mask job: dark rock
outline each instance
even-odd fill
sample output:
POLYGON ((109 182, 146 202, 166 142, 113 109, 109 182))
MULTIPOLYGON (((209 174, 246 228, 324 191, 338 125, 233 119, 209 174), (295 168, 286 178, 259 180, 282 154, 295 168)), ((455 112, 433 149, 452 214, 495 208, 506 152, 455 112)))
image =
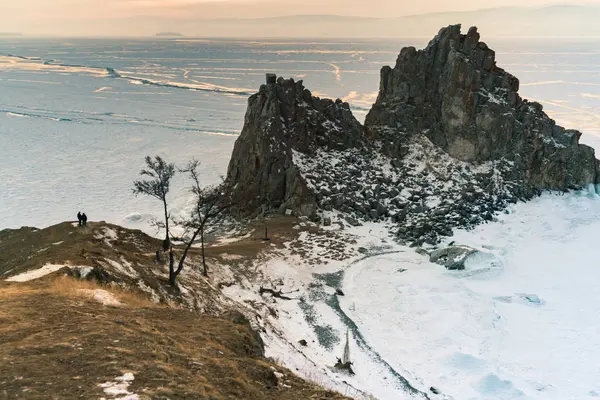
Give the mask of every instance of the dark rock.
POLYGON ((306 347, 307 345, 307 341, 303 339, 298 342, 300 345, 301 345, 306 347))
POLYGON ((266 76, 266 82, 268 85, 273 84, 275 84, 277 80, 277 78, 276 74, 271 73, 267 73, 266 76))
POLYGON ((430 253, 426 250, 422 248, 418 248, 414 251, 417 253, 421 255, 428 256, 429 254, 430 253))
POLYGON ((445 248, 439 249, 431 253, 430 258, 430 262, 436 263, 445 267, 449 270, 465 270, 465 262, 468 257, 477 252, 476 250, 466 246, 450 246, 445 248))
POLYGON ((309 189, 306 181, 294 161, 294 152, 310 155, 315 154, 318 149, 335 150, 343 150, 357 146, 363 139, 363 128, 353 116, 347 103, 317 98, 304 88, 302 81, 296 82, 292 79, 279 79, 273 84, 271 75, 266 78, 270 84, 262 86, 259 92, 249 98, 244 126, 240 135, 236 141, 228 169, 226 181, 231 185, 238 196, 244 198, 242 213, 253 212, 263 204, 267 204, 274 209, 281 207, 291 209, 298 215, 313 216, 317 210, 317 202, 314 192, 309 189))
POLYGON ((345 218, 346 222, 352 226, 360 226, 360 222, 356 219, 350 216, 348 216, 345 218))
MULTIPOLYGON (((534 188, 557 189, 576 187, 599 182, 598 165, 592 148, 578 144, 579 132, 558 127, 543 111, 538 103, 524 103, 518 95, 519 80, 495 65, 495 52, 479 41, 479 34, 473 26, 466 35, 461 35, 459 24, 442 29, 424 50, 416 51, 412 46, 402 50, 394 68, 384 67, 381 71, 380 91, 376 102, 366 118, 365 126, 372 136, 406 142, 403 138, 388 136, 389 127, 404 126, 416 135, 424 132, 431 141, 453 157, 465 161, 477 163, 505 158, 513 162, 516 175, 526 184, 534 188)), ((399 157, 391 151, 391 157, 399 157)))
POLYGON ((379 218, 379 214, 377 210, 375 209, 371 209, 370 214, 371 219, 376 220, 379 218))
POLYGON ((337 288, 336 289, 336 294, 339 296, 343 296, 345 295, 343 291, 341 289, 337 288))
POLYGON ((430 386, 430 391, 435 394, 441 394, 441 391, 438 389, 432 386, 431 388, 430 386))

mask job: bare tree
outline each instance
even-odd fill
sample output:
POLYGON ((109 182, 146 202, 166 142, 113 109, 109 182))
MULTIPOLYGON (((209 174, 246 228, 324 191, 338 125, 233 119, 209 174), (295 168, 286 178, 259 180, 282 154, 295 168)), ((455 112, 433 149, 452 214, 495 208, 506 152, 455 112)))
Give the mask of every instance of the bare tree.
POLYGON ((169 191, 171 180, 176 173, 176 169, 174 163, 167 163, 158 155, 153 159, 149 156, 145 157, 146 167, 140 171, 140 176, 147 177, 151 179, 134 181, 133 193, 137 195, 141 194, 150 196, 159 200, 163 203, 164 213, 164 223, 156 220, 155 225, 159 228, 165 228, 166 232, 165 236, 165 240, 163 244, 163 250, 170 249, 170 237, 169 222, 170 216, 168 212, 167 201, 167 195, 169 191))
POLYGON ((177 220, 177 224, 184 227, 186 234, 191 234, 191 238, 186 241, 186 246, 180 259, 178 267, 175 273, 175 277, 180 273, 184 266, 184 263, 189 250, 198 236, 200 236, 203 271, 204 276, 208 276, 208 268, 206 263, 205 248, 205 235, 208 228, 218 223, 223 216, 223 212, 235 204, 231 197, 232 192, 225 182, 218 185, 206 187, 202 187, 198 174, 199 161, 192 160, 181 172, 189 174, 192 184, 191 191, 194 196, 194 207, 189 217, 184 218, 177 220))
POLYGON ((166 228, 166 238, 164 244, 164 251, 169 250, 169 283, 174 286, 177 277, 183 269, 189 252, 197 238, 200 237, 202 254, 203 274, 208 277, 208 270, 205 254, 205 234, 208 228, 219 222, 225 210, 235 205, 230 196, 231 192, 224 182, 216 186, 202 187, 198 173, 199 161, 192 161, 180 172, 188 174, 192 182, 191 191, 194 197, 194 206, 189 216, 176 218, 172 218, 168 212, 167 195, 169 191, 170 182, 176 171, 174 164, 165 162, 159 155, 154 158, 147 156, 145 160, 148 167, 139 173, 143 176, 148 176, 152 179, 134 181, 134 194, 145 194, 156 198, 162 201, 164 208, 165 223, 156 221, 155 225, 166 228), (170 239, 169 221, 183 228, 182 240, 185 246, 175 269, 175 255, 170 239))

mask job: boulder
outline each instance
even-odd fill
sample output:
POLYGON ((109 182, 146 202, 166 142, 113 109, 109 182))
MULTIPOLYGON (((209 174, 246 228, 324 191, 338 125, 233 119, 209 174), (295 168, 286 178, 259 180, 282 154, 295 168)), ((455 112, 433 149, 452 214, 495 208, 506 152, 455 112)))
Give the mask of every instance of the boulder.
POLYGON ((477 252, 476 250, 466 246, 458 246, 454 245, 433 251, 430 256, 430 262, 436 263, 445 267, 449 270, 465 270, 465 262, 468 257, 477 252))

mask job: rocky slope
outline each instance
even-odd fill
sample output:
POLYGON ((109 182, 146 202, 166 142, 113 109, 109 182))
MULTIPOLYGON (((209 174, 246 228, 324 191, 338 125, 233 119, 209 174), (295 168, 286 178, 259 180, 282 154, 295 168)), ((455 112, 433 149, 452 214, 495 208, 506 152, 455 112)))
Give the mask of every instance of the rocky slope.
POLYGON ((569 190, 599 183, 598 164, 591 147, 579 144, 580 132, 559 127, 544 113, 540 104, 520 99, 518 79, 496 66, 494 51, 481 41, 475 27, 465 35, 461 34, 459 24, 442 29, 423 51, 408 46, 402 50, 394 68, 382 67, 379 95, 363 126, 355 120, 346 103, 316 98, 298 82, 269 75, 258 93, 250 97, 243 130, 234 148, 226 180, 247 197, 241 211, 251 214, 259 209, 304 215, 329 223, 333 218, 342 224, 356 225, 368 220, 390 220, 396 222, 400 239, 416 244, 439 242, 439 236, 450 235, 455 226, 467 227, 489 220, 509 203, 529 199, 544 190, 569 190))

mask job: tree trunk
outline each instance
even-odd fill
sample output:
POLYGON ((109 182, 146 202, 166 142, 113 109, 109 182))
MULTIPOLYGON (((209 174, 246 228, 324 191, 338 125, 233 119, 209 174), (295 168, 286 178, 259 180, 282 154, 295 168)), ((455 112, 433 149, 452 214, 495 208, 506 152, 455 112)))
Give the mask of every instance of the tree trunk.
POLYGON ((171 286, 174 286, 175 284, 176 275, 174 269, 174 255, 172 247, 171 246, 169 253, 169 282, 171 286))
POLYGON ((204 267, 203 275, 206 277, 208 277, 208 271, 205 257, 205 253, 204 234, 204 230, 205 229, 201 228, 201 241, 202 257, 203 269, 204 267))
POLYGON ((168 219, 168 215, 166 197, 163 197, 164 212, 165 218, 165 226, 166 230, 165 237, 165 245, 162 247, 165 251, 170 248, 169 226, 168 219))
POLYGON ((185 249, 179 262, 177 270, 174 273, 174 278, 173 280, 179 275, 183 268, 185 260, 190 249, 195 239, 200 232, 201 228, 200 228, 194 232, 194 234, 191 239, 187 244, 185 249))

